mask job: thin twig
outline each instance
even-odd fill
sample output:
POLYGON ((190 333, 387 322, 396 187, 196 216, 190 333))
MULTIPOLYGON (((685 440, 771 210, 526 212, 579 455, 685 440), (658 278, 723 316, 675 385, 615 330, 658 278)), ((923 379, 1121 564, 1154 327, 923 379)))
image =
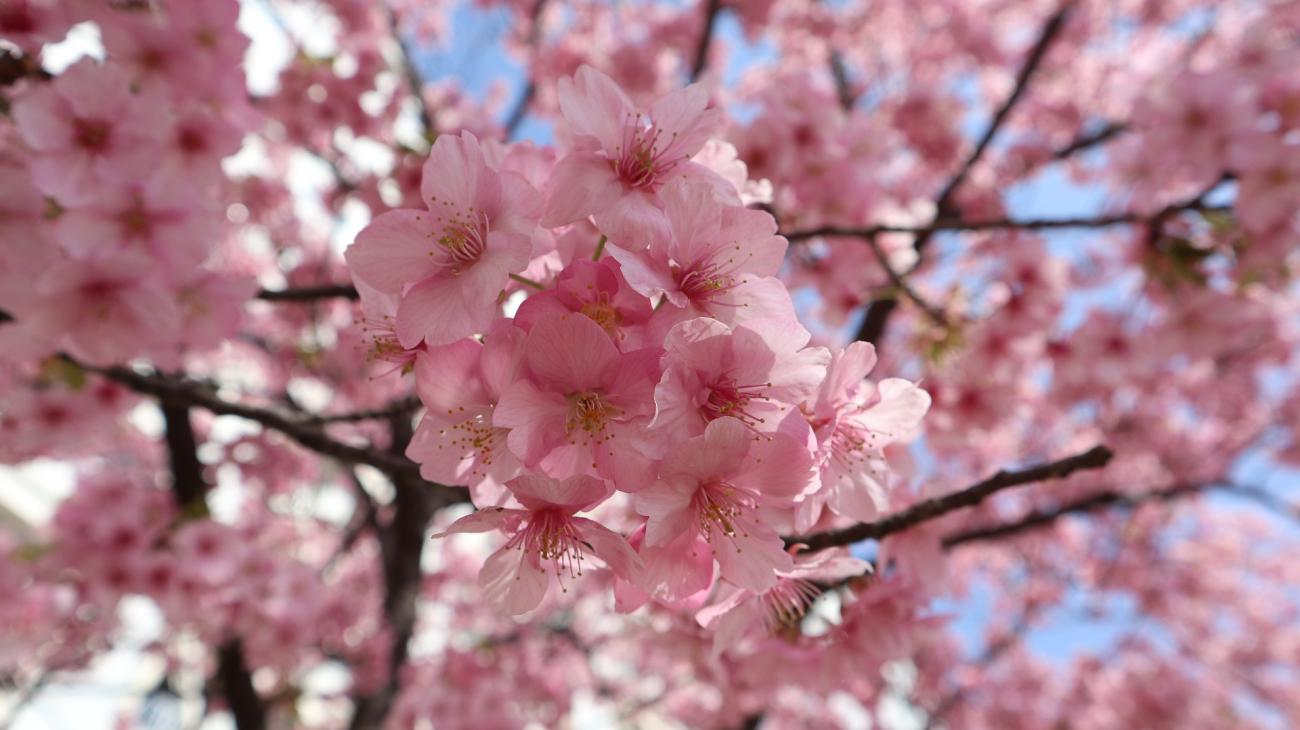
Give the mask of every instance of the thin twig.
MULTIPOLYGON (((971 171, 978 163, 1017 104, 1021 99, 1050 47, 1062 29, 1075 0, 1068 0, 1048 19, 1020 69, 1011 94, 995 112, 989 125, 970 154, 941 190, 936 199, 934 222, 953 217, 953 198, 971 171)), ((869 305, 856 334, 857 340, 879 343, 884 333, 889 318, 899 303, 895 296, 877 298, 869 305)), ((917 253, 917 265, 920 265, 922 255, 937 228, 918 233, 913 245, 917 253)))
POLYGON ((849 545, 869 539, 879 539, 937 518, 956 510, 977 505, 990 496, 1005 489, 1047 480, 1064 478, 1080 470, 1100 468, 1110 461, 1113 452, 1099 445, 1083 453, 1016 471, 1000 471, 991 477, 960 491, 918 503, 902 511, 876 521, 800 537, 787 538, 787 544, 804 544, 809 552, 840 546, 849 545))
POLYGON ((923 298, 906 280, 904 276, 898 273, 893 267, 879 243, 877 235, 867 236, 867 242, 879 264, 883 268, 893 285, 922 310, 936 325, 946 328, 948 324, 943 312, 923 298))
POLYGON ((1168 501, 1199 493, 1215 487, 1218 483, 1191 483, 1140 493, 1127 493, 1108 490, 1067 502, 1054 508, 1031 512, 1013 521, 992 526, 969 528, 947 536, 943 540, 944 549, 949 549, 969 543, 993 540, 1015 536, 1047 527, 1066 516, 1085 513, 1113 507, 1132 508, 1149 502, 1168 501))
POLYGON ((1079 153, 1104 144, 1125 131, 1127 126, 1120 123, 1109 123, 1094 132, 1080 134, 1070 143, 1054 152, 1050 158, 1054 161, 1059 161, 1067 159, 1079 153))
POLYGON ((894 233, 927 236, 937 232, 977 232, 999 230, 1037 230, 1096 229, 1135 224, 1151 225, 1159 218, 1167 219, 1172 215, 1184 212, 1224 213, 1232 210, 1231 206, 1223 205, 1210 206, 1204 203, 1202 197, 1198 197, 1166 208, 1153 215, 1143 215, 1133 212, 1087 217, 1049 218, 1003 218, 978 221, 966 221, 958 219, 940 219, 927 226, 913 226, 893 224, 879 224, 861 228, 838 227, 830 226, 791 232, 783 234, 792 244, 820 237, 854 237, 867 239, 881 234, 894 233))

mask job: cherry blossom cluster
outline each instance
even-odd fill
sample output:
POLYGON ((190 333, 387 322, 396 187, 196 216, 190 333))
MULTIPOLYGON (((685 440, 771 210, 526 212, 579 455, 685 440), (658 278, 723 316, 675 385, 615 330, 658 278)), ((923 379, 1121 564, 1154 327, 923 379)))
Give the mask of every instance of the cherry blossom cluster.
POLYGON ((708 625, 744 604, 748 596, 765 596, 782 610, 801 611, 810 598, 796 587, 823 563, 792 556, 780 534, 808 531, 831 515, 869 521, 890 508, 890 471, 884 449, 913 437, 929 404, 929 395, 905 379, 866 380, 876 361, 869 343, 834 350, 813 346, 778 275, 787 247, 770 213, 744 206, 752 187, 734 153, 714 137, 721 116, 697 84, 638 108, 610 78, 587 66, 558 84, 566 144, 560 152, 480 142, 471 132, 438 136, 425 163, 420 192, 425 208, 381 213, 345 254, 362 294, 375 356, 413 373, 426 411, 407 451, 431 482, 468 485, 478 510, 440 533, 500 531, 508 538, 478 576, 486 598, 514 615, 537 609, 552 586, 574 580, 594 558, 615 573, 620 608, 631 611, 650 599, 677 606, 696 605, 722 581, 734 590, 698 615, 708 625), (525 297, 510 318, 500 313, 509 290, 525 297))
POLYGON ((782 0, 626 4, 589 0, 0 0, 0 463, 0 602, 0 685, 41 702, 113 647, 152 655, 192 710, 233 716, 236 727, 515 727, 635 723, 717 728, 889 727, 901 713, 929 727, 1275 727, 1300 717, 1294 686, 1299 583, 1289 465, 1300 463, 1297 301, 1300 5, 1291 0, 809 2, 782 0), (1004 479, 1101 445, 1108 458, 1041 484, 1004 479), (127 647, 140 604, 156 606, 163 628, 142 647, 127 647))
POLYGON ((238 151, 243 133, 253 123, 242 78, 226 71, 239 65, 247 40, 236 28, 236 5, 195 1, 169 4, 168 13, 157 13, 98 3, 20 3, 4 17, 20 32, 4 34, 27 52, 39 52, 42 43, 62 37, 74 21, 93 20, 99 29, 107 59, 82 58, 50 80, 33 73, 10 99, 12 122, 0 162, 0 233, 7 245, 0 253, 0 305, 18 324, 0 330, 6 357, 14 361, 64 351, 93 364, 106 365, 144 354, 160 362, 174 362, 183 351, 212 348, 232 332, 239 316, 239 302, 251 293, 251 281, 213 260, 214 245, 226 232, 226 211, 217 203, 225 181, 220 161, 238 151))

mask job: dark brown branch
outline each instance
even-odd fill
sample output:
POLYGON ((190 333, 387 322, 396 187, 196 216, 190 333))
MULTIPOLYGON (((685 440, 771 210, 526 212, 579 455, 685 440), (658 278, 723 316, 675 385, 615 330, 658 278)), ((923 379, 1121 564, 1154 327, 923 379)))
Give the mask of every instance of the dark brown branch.
POLYGON ((227 401, 199 383, 139 373, 125 367, 95 367, 77 363, 79 367, 124 385, 134 391, 155 397, 161 402, 199 407, 219 415, 232 415, 254 421, 266 428, 278 431, 303 446, 347 464, 364 464, 372 466, 392 476, 422 481, 425 486, 438 486, 457 495, 460 500, 465 498, 464 488, 437 485, 421 480, 418 465, 406 457, 369 446, 356 446, 332 439, 316 422, 283 413, 271 407, 261 407, 227 401))
POLYGON ((1100 468, 1110 461, 1113 452, 1103 446, 1097 446, 1083 453, 1016 471, 1001 471, 989 478, 960 491, 918 503, 902 511, 876 521, 800 537, 787 538, 787 544, 803 544, 811 551, 852 544, 870 539, 878 539, 910 528, 956 510, 977 505, 990 496, 1005 489, 1047 480, 1063 478, 1081 470, 1100 468))
MULTIPOLYGON (((1073 5, 1073 0, 1068 1, 1046 22, 1017 75, 1012 92, 994 114, 992 120, 972 151, 936 197, 935 221, 954 216, 953 199, 970 172, 978 163, 1015 107, 1021 99, 1050 47, 1059 34, 1073 5)), ((890 316, 898 306, 897 296, 885 296, 875 300, 869 305, 855 339, 879 344, 890 316)), ((914 245, 919 265, 923 253, 937 228, 918 233, 914 245)))
MULTIPOLYGON (((408 657, 410 640, 414 634, 417 606, 422 580, 421 557, 427 542, 425 532, 436 511, 456 501, 443 491, 431 491, 419 476, 393 475, 395 492, 392 521, 382 527, 379 534, 385 584, 384 614, 392 634, 387 681, 378 691, 356 698, 353 715, 349 726, 351 730, 378 730, 383 727, 394 700, 401 689, 402 669, 408 657)), ((403 453, 412 436, 410 417, 394 416, 390 421, 392 441, 389 451, 397 457, 403 453)))
POLYGON ((1126 125, 1118 123, 1108 123, 1094 132, 1080 134, 1070 143, 1054 152, 1050 158, 1054 161, 1059 161, 1067 159, 1079 153, 1104 144, 1128 129, 1126 125))
POLYGON ((198 508, 203 504, 208 486, 204 478, 201 462, 197 458, 197 441, 192 425, 188 406, 173 402, 159 403, 165 426, 165 436, 172 476, 172 489, 177 503, 183 512, 198 508))
POLYGON ((704 4, 704 24, 694 54, 689 78, 693 82, 698 79, 707 65, 714 32, 715 21, 721 9, 721 0, 706 0, 704 4))
POLYGON ((267 727, 265 707, 252 682, 251 673, 246 665, 240 641, 236 639, 223 644, 218 653, 218 665, 217 674, 222 694, 225 698, 238 730, 263 730, 267 727))
POLYGON ((23 78, 45 80, 51 78, 50 74, 40 67, 38 58, 5 48, 0 48, 0 87, 5 87, 13 85, 23 78))
POLYGON ((536 82, 530 79, 525 86, 521 96, 509 115, 505 124, 506 139, 513 139, 527 114, 536 94, 536 82))
POLYGON ((851 111, 856 103, 856 99, 851 86, 847 65, 839 51, 832 47, 829 51, 829 67, 834 82, 837 98, 842 109, 847 112, 851 111))
POLYGON ((1166 219, 1171 215, 1191 211, 1222 213, 1230 211, 1231 206, 1208 206, 1199 197, 1167 208, 1153 216, 1145 216, 1131 212, 1089 217, 1049 218, 1031 219, 1002 218, 979 221, 965 221, 958 219, 940 219, 924 227, 887 224, 881 224, 860 228, 848 228, 828 226, 782 234, 791 242, 796 243, 819 237, 857 237, 866 239, 886 233, 896 233, 928 236, 937 232, 978 232, 1000 230, 1022 230, 1029 231, 1079 229, 1096 229, 1135 224, 1151 224, 1158 215, 1166 219))
POLYGON ((1179 485, 1149 492, 1132 494, 1108 490, 1071 501, 1050 509, 1033 511, 1018 519, 1003 524, 966 529, 945 537, 942 543, 946 550, 969 543, 993 540, 1020 535, 1050 526, 1065 516, 1091 512, 1113 507, 1132 508, 1149 502, 1168 501, 1202 492, 1213 487, 1213 483, 1179 485))
POLYGON ((416 396, 409 396, 394 401, 380 408, 367 409, 335 414, 315 414, 306 416, 310 420, 317 423, 333 423, 388 419, 396 415, 411 415, 423 405, 416 396))
POLYGON ((878 236, 872 235, 866 239, 875 257, 895 287, 917 306, 937 325, 941 327, 947 327, 947 322, 943 312, 923 298, 906 280, 904 276, 895 270, 879 243, 878 236))
POLYGON ((316 286, 282 289, 276 290, 262 289, 256 294, 256 298, 267 301, 276 302, 312 302, 320 299, 331 298, 342 298, 354 300, 359 298, 358 290, 351 284, 327 284, 316 286))
POLYGON ((943 216, 950 207, 952 199, 971 171, 978 163, 1012 112, 1024 95, 1031 81, 1053 43, 1063 28, 1074 2, 1070 0, 1062 5, 1059 10, 1048 19, 1020 69, 1011 93, 995 113, 988 127, 960 168, 943 189, 936 201, 936 215, 943 216))
MULTIPOLYGON (((197 453, 198 443, 192 426, 188 405, 172 401, 160 401, 165 424, 165 439, 172 475, 173 497, 183 513, 193 513, 198 510, 206 511, 205 498, 208 486, 197 453)), ((263 702, 253 686, 250 672, 246 665, 238 638, 231 638, 218 649, 215 689, 224 697, 239 730, 263 730, 266 726, 266 710, 263 702)))

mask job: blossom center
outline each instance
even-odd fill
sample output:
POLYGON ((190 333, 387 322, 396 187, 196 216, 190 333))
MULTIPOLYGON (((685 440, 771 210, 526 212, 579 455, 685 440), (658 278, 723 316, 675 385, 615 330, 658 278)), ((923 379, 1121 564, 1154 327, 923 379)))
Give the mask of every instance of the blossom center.
MULTIPOLYGON (((450 435, 449 445, 463 455, 470 454, 474 455, 478 463, 473 473, 477 474, 481 473, 479 467, 490 467, 503 448, 508 429, 494 427, 491 422, 490 413, 478 412, 472 416, 440 430, 440 435, 450 435)), ((452 415, 454 411, 448 410, 448 414, 452 415)), ((466 410, 461 406, 460 411, 466 410)), ((439 449, 445 448, 440 444, 439 449)))
POLYGON ((625 125, 622 144, 617 151, 617 157, 613 162, 613 169, 620 180, 626 187, 638 190, 653 191, 657 189, 663 175, 670 171, 686 158, 670 159, 666 156, 678 134, 674 132, 664 141, 662 131, 653 125, 647 125, 641 114, 630 117, 625 125))
POLYGON ((485 254, 490 226, 487 214, 481 211, 471 211, 469 216, 456 215, 445 222, 436 239, 437 247, 432 254, 440 256, 444 265, 454 274, 459 274, 477 262, 485 254))
POLYGON ((566 513, 554 508, 547 508, 531 512, 528 524, 507 543, 507 547, 522 549, 526 554, 536 556, 539 562, 550 562, 558 578, 567 573, 572 579, 582 575, 582 563, 585 558, 583 550, 584 545, 572 520, 566 513))
POLYGON ((619 328, 622 323, 622 315, 610 300, 608 293, 600 292, 596 298, 583 304, 580 310, 581 314, 592 320, 613 337, 617 337, 619 328))
POLYGON ((766 420, 754 414, 753 407, 755 401, 764 401, 763 389, 771 387, 770 383, 743 385, 737 384, 735 380, 728 376, 722 376, 710 386, 707 399, 702 405, 700 410, 706 421, 712 421, 725 416, 736 418, 753 429, 766 420))
POLYGON ((581 430, 590 438, 597 440, 607 440, 613 436, 604 434, 608 421, 622 412, 608 403, 600 393, 588 391, 568 396, 569 413, 566 422, 566 433, 572 436, 575 431, 581 430))
POLYGON ((711 543, 715 532, 722 538, 734 538, 738 533, 745 534, 739 527, 739 520, 745 508, 751 506, 740 491, 728 484, 720 482, 700 484, 692 498, 692 508, 696 516, 699 530, 706 540, 711 543))
POLYGON ((676 266, 672 267, 673 276, 680 290, 693 301, 707 301, 736 287, 740 282, 733 275, 726 273, 716 262, 683 270, 676 266))
POLYGON ((73 124, 73 131, 74 143, 79 147, 91 152, 103 152, 108 146, 111 128, 108 124, 102 121, 77 118, 73 124))

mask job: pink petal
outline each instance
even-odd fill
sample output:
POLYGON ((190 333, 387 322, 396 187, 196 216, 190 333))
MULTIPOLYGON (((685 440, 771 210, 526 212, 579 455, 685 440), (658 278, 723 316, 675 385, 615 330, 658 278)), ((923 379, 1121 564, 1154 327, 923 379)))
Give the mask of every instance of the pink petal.
POLYGON ((562 77, 558 83, 558 99, 561 112, 575 134, 596 138, 605 151, 612 153, 621 145, 625 120, 635 113, 635 106, 612 79, 587 65, 582 65, 572 79, 562 77))
POLYGON ((437 245, 432 239, 435 234, 433 218, 427 211, 398 210, 380 214, 357 235, 355 242, 345 251, 344 256, 354 277, 385 293, 400 294, 405 286, 433 276, 439 269, 432 254, 433 247, 437 245))
POLYGON ((583 518, 574 518, 573 522, 577 527, 579 534, 592 548, 593 553, 603 561, 618 578, 637 584, 643 580, 644 566, 640 558, 623 537, 594 521, 583 518))
POLYGON ((487 558, 479 576, 479 584, 485 599, 511 615, 517 616, 529 612, 538 606, 545 597, 550 581, 550 575, 528 557, 532 555, 516 549, 502 548, 487 558))
POLYGON ((495 507, 476 511, 458 519, 442 531, 431 535, 434 539, 446 537, 453 534, 482 533, 506 528, 519 521, 522 512, 517 510, 495 507))
POLYGON ((527 340, 527 364, 537 380, 558 391, 568 394, 601 388, 614 376, 619 365, 620 353, 604 329, 588 318, 579 314, 565 314, 538 323, 532 328, 527 340))
POLYGON ((623 192, 622 186, 607 160, 592 153, 575 152, 560 160, 552 172, 548 186, 548 195, 541 224, 546 227, 555 227, 572 223, 588 216, 594 211, 609 209, 618 201, 623 192))

